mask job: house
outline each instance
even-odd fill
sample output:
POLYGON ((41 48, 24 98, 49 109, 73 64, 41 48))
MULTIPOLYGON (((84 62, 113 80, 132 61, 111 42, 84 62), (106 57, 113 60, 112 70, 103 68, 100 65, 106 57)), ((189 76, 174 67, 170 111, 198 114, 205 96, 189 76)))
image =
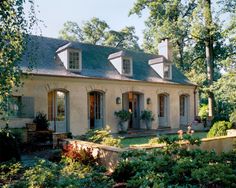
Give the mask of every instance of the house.
POLYGON ((129 123, 129 129, 140 129, 145 128, 144 124, 140 119, 140 114, 142 110, 147 109, 152 111, 156 118, 152 123, 152 129, 157 129, 162 127, 179 128, 181 124, 185 125, 189 122, 193 121, 197 111, 196 100, 197 102, 196 85, 190 82, 172 63, 172 52, 171 45, 168 39, 164 39, 159 45, 159 55, 148 54, 134 51, 68 41, 57 39, 35 36, 30 36, 30 39, 21 62, 20 66, 25 75, 23 79, 24 84, 14 95, 15 100, 20 102, 21 106, 16 104, 12 107, 15 112, 10 122, 10 126, 24 126, 26 122, 32 121, 37 112, 42 112, 46 113, 50 122, 50 128, 57 132, 63 132, 70 131, 74 135, 82 134, 89 129, 101 128, 107 125, 111 127, 112 132, 117 132, 117 121, 114 112, 122 109, 126 109, 132 111, 132 117, 129 123), (35 66, 31 71, 28 68, 30 62, 35 66))

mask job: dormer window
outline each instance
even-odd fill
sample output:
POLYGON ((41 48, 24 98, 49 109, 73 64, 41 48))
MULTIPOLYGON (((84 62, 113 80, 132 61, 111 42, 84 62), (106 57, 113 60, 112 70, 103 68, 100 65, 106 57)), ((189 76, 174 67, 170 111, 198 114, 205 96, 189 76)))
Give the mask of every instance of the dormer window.
POLYGON ((149 64, 153 69, 162 79, 166 79, 171 80, 172 78, 172 63, 167 61, 164 57, 160 56, 160 57, 153 59, 149 60, 149 64))
POLYGON ((164 78, 166 79, 170 79, 170 71, 171 67, 170 69, 170 64, 166 64, 165 66, 164 64, 164 78))
POLYGON ((125 58, 123 58, 122 64, 123 62, 122 67, 122 73, 125 75, 131 75, 131 59, 125 58))
POLYGON ((69 51, 69 63, 68 61, 69 65, 69 69, 74 70, 80 70, 80 53, 81 52, 77 51, 72 50, 74 51, 69 51))
POLYGON ((122 51, 117 52, 109 55, 108 60, 109 58, 109 60, 120 74, 126 76, 130 77, 133 76, 133 64, 132 57, 127 52, 122 50, 122 51))
POLYGON ((74 47, 72 43, 67 43, 67 44, 57 49, 57 51, 56 51, 58 59, 63 63, 64 67, 68 70, 78 72, 82 70, 82 52, 80 48, 74 47))

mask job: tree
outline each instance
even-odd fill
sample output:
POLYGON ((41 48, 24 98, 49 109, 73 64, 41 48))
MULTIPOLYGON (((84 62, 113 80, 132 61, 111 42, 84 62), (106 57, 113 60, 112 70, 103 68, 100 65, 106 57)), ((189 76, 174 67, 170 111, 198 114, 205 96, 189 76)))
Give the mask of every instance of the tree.
POLYGON ((104 21, 99 20, 99 19, 94 17, 89 21, 85 22, 81 30, 82 30, 82 36, 83 42, 91 43, 92 44, 102 44, 103 40, 104 42, 105 34, 109 28, 108 24, 104 21))
POLYGON ((97 18, 92 18, 92 19, 83 23, 81 27, 76 24, 78 23, 68 21, 63 25, 63 29, 59 31, 59 38, 60 38, 71 41, 76 41, 94 44, 114 47, 130 49, 136 50, 140 50, 138 43, 138 38, 135 34, 135 28, 133 27, 126 27, 122 29, 119 31, 109 30, 109 25, 104 21, 100 20, 97 18))
POLYGON ((2 0, 0 4, 0 113, 3 114, 7 111, 7 106, 8 100, 12 93, 13 89, 21 85, 20 76, 21 78, 21 71, 18 64, 18 60, 20 59, 26 43, 25 39, 27 34, 33 26, 36 20, 34 14, 34 5, 33 0, 27 0, 30 4, 30 11, 29 18, 26 18, 24 11, 24 7, 25 1, 21 0, 2 0))
POLYGON ((108 32, 106 37, 105 38, 105 42, 104 40, 103 45, 108 46, 121 48, 137 50, 140 50, 138 43, 138 38, 135 34, 135 28, 133 27, 126 27, 121 30, 122 31, 117 31, 111 30, 108 32))
POLYGON ((71 41, 77 41, 82 39, 81 32, 82 32, 77 23, 75 22, 68 21, 63 24, 63 30, 62 28, 59 32, 59 38, 71 41))
POLYGON ((94 44, 102 44, 102 43, 109 28, 108 24, 104 21, 100 20, 99 19, 94 17, 89 21, 84 22, 82 26, 83 27, 79 27, 77 23, 69 21, 65 23, 64 22, 63 29, 59 31, 59 38, 72 41, 77 41, 94 44))
POLYGON ((222 27, 218 24, 220 21, 219 16, 222 16, 222 10, 233 11, 235 6, 236 5, 235 0, 231 1, 227 0, 220 0, 216 2, 221 12, 217 12, 218 15, 212 11, 212 0, 187 0, 183 1, 179 0, 168 1, 164 0, 137 0, 130 12, 130 14, 136 14, 141 15, 142 10, 146 8, 150 10, 150 13, 147 24, 146 22, 147 28, 145 34, 144 47, 148 47, 148 50, 155 48, 160 38, 167 37, 171 39, 174 45, 176 51, 175 62, 184 72, 192 75, 193 69, 200 66, 202 73, 206 72, 206 83, 208 90, 205 89, 208 95, 209 116, 214 116, 214 94, 210 88, 212 87, 213 81, 218 79, 220 74, 219 70, 221 67, 219 66, 221 61, 228 56, 228 52, 223 34, 222 27), (217 70, 215 74, 213 70, 217 70))
POLYGON ((184 69, 184 62, 183 51, 187 40, 189 36, 190 20, 191 20, 192 12, 196 6, 196 1, 190 0, 184 3, 180 0, 167 1, 165 0, 137 0, 133 8, 131 9, 130 14, 136 14, 141 15, 142 10, 146 8, 150 10, 150 15, 146 23, 146 29, 144 35, 144 41, 143 46, 144 50, 150 52, 155 53, 158 51, 157 46, 161 39, 166 38, 170 38, 173 44, 176 63, 179 68, 184 69))

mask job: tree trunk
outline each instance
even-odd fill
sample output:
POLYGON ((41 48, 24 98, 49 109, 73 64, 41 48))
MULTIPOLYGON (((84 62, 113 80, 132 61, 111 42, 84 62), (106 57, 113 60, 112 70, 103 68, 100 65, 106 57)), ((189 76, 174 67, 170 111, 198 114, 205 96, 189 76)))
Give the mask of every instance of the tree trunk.
MULTIPOLYGON (((204 12, 205 26, 207 31, 206 35, 205 46, 206 55, 207 73, 208 87, 209 87, 213 84, 214 68, 214 59, 213 48, 213 44, 214 40, 212 34, 211 34, 213 22, 212 20, 211 5, 211 0, 204 0, 204 12)), ((209 91, 208 92, 208 107, 209 113, 208 111, 208 116, 212 118, 214 117, 214 96, 213 92, 209 91)))
POLYGON ((179 54, 180 55, 179 62, 179 66, 180 66, 182 71, 185 70, 184 64, 183 51, 183 40, 180 41, 182 42, 177 42, 179 54))

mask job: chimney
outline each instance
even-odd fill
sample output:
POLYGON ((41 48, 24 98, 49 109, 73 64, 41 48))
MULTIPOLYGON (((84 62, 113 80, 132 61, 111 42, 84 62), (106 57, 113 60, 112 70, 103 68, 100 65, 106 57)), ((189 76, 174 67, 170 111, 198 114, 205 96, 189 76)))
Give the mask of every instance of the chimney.
POLYGON ((161 55, 165 57, 168 61, 172 62, 173 60, 172 45, 170 41, 170 39, 166 38, 164 39, 162 39, 161 43, 158 44, 159 55, 161 55))

